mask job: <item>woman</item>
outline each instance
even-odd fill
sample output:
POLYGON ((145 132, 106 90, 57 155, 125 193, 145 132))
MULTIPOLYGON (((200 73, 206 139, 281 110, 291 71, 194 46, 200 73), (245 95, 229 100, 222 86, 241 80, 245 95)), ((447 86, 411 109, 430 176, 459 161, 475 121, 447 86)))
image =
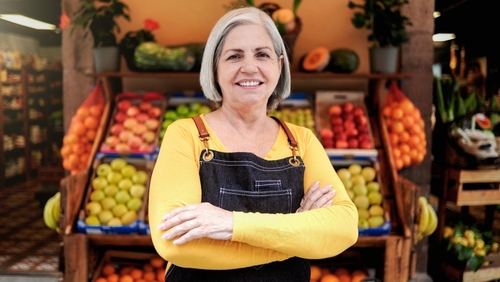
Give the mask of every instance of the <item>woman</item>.
POLYGON ((257 8, 241 8, 229 12, 218 21, 207 40, 200 75, 200 82, 206 97, 219 104, 218 109, 199 118, 178 120, 168 127, 151 179, 149 203, 149 216, 152 239, 157 252, 170 263, 165 278, 169 281, 309 281, 309 260, 335 256, 356 242, 358 234, 357 225, 358 218, 357 211, 319 141, 309 129, 289 124, 282 124, 267 115, 267 111, 273 108, 290 94, 290 72, 284 44, 271 18, 257 8))

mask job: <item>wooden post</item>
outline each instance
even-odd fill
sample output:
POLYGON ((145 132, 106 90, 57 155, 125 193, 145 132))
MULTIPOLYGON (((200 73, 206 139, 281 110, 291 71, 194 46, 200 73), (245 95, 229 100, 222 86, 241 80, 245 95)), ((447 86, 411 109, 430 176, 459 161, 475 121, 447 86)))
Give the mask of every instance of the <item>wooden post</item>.
POLYGON ((86 234, 73 233, 73 234, 64 236, 64 258, 65 262, 64 281, 88 281, 88 240, 86 234))

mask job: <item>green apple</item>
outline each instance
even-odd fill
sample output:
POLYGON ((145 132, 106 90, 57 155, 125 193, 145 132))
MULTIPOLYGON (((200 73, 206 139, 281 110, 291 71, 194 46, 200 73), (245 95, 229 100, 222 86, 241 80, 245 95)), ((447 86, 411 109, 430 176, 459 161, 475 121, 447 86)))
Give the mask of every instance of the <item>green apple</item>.
POLYGON ((118 183, 118 185, 117 185, 119 189, 128 191, 132 186, 133 184, 132 180, 129 178, 122 178, 118 183))
POLYGON ((103 199, 104 199, 106 195, 102 189, 98 189, 100 190, 95 190, 91 192, 90 196, 90 200, 94 202, 99 202, 103 199))
POLYGON ((96 172, 96 174, 99 176, 106 176, 112 169, 110 165, 106 163, 102 163, 97 167, 96 172))
POLYGON ((348 169, 352 176, 353 176, 357 175, 361 173, 362 169, 361 165, 357 164, 353 164, 349 165, 348 169))
POLYGON ((124 204, 129 201, 131 197, 128 191, 123 190, 119 190, 115 195, 114 197, 117 203, 122 204, 124 204))
POLYGON ((342 168, 337 171, 337 173, 338 175, 341 180, 350 180, 351 178, 351 173, 348 169, 344 168, 342 168))
POLYGON ((368 182, 366 185, 367 188, 369 192, 376 192, 380 191, 380 186, 378 182, 377 182, 371 181, 373 182, 368 182))
POLYGON ((108 196, 103 199, 102 198, 101 202, 100 202, 103 209, 104 210, 110 210, 116 205, 116 201, 113 197, 109 196, 108 196))
POLYGON ((354 175, 351 177, 351 181, 355 187, 356 184, 357 185, 366 185, 366 183, 365 179, 362 175, 358 174, 359 175, 354 175))
POLYGON ((369 211, 366 209, 358 209, 358 217, 361 218, 368 219, 370 216, 369 211))
POLYGON ((372 216, 383 216, 384 212, 384 210, 382 206, 380 205, 371 205, 368 211, 371 217, 372 216))
POLYGON ((85 206, 85 211, 86 215, 95 215, 99 214, 102 210, 102 207, 100 203, 98 202, 88 202, 85 206))
POLYGON ((368 197, 371 205, 378 205, 382 203, 382 200, 383 198, 381 193, 377 191, 373 191, 368 193, 368 197))
POLYGON ((198 108, 198 113, 201 114, 206 114, 211 112, 212 111, 210 107, 206 105, 201 105, 199 109, 198 108))
POLYGON ((131 178, 133 174, 137 171, 135 167, 136 166, 130 165, 132 164, 127 164, 120 170, 123 177, 126 178, 131 178))
POLYGON ((104 188, 104 191, 107 197, 108 196, 113 197, 119 190, 119 189, 116 185, 112 184, 113 185, 109 185, 104 188))
POLYGON ((131 198, 126 204, 128 210, 133 211, 137 211, 142 207, 142 203, 143 203, 142 199, 138 198, 131 198))
POLYGON ((112 169, 118 172, 119 171, 124 167, 128 164, 127 163, 125 159, 120 158, 116 158, 112 160, 111 159, 110 165, 112 169))
POLYGON ((119 218, 120 217, 128 211, 127 206, 126 208, 125 204, 118 204, 112 208, 112 212, 114 215, 114 216, 119 218))
POLYGON ((166 111, 164 115, 164 119, 167 119, 174 120, 178 119, 177 112, 175 111, 176 110, 170 109, 166 111))
POLYGON ((353 200, 356 195, 355 194, 352 190, 347 190, 347 193, 350 199, 353 200))
POLYGON ((363 229, 368 228, 370 227, 367 219, 363 218, 360 218, 358 221, 358 228, 359 228, 363 229))
POLYGON ((109 184, 116 184, 123 178, 120 172, 113 171, 109 173, 108 173, 106 178, 109 184))
POLYGON ((100 223, 99 219, 97 215, 90 215, 85 218, 85 223, 88 225, 101 225, 101 221, 100 223))
POLYGON ((355 205, 358 209, 368 209, 369 205, 369 201, 367 196, 362 195, 358 195, 357 197, 356 195, 353 201, 355 205))
POLYGON ((141 198, 142 198, 145 193, 146 189, 147 188, 143 185, 141 184, 136 184, 132 185, 129 191, 129 192, 132 197, 141 198))
POLYGON ((92 188, 98 190, 96 189, 101 189, 105 188, 108 184, 108 183, 107 179, 103 176, 97 176, 99 177, 95 177, 92 181, 92 188))
POLYGON ((382 226, 384 222, 384 220, 382 216, 373 216, 368 219, 369 226, 372 228, 376 228, 382 226))
POLYGON ((372 167, 367 166, 362 169, 361 174, 365 179, 367 183, 373 181, 375 179, 376 175, 376 170, 372 167))
POLYGON ((368 192, 368 191, 365 185, 354 185, 351 190, 353 191, 356 196, 360 196, 362 195, 366 196, 368 192))
POLYGON ((133 223, 137 218, 138 217, 136 212, 134 211, 128 211, 125 213, 120 217, 122 224, 127 225, 133 223))
POLYGON ((113 213, 109 210, 102 210, 98 215, 98 217, 100 221, 102 224, 106 224, 114 217, 113 213))
POLYGON ((123 225, 120 219, 121 218, 114 217, 108 221, 107 225, 110 226, 121 226, 123 225))
POLYGON ((144 171, 135 171, 137 172, 133 174, 131 179, 134 184, 145 184, 148 178, 148 176, 146 172, 144 171))
POLYGON ((349 179, 343 179, 341 180, 345 187, 345 188, 349 190, 350 189, 353 187, 353 184, 351 180, 349 179))

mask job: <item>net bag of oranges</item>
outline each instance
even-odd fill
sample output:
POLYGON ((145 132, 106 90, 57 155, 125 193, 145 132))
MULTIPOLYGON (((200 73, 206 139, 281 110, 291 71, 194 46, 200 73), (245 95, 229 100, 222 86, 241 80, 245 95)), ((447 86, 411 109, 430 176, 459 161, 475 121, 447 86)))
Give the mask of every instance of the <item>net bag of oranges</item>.
POLYGON ((423 160, 427 152, 427 146, 423 120, 420 111, 413 103, 398 87, 394 82, 391 82, 384 107, 382 109, 382 117, 388 133, 388 140, 390 151, 389 155, 392 159, 395 169, 399 171, 404 168, 420 164, 423 160))
POLYGON ((100 82, 98 82, 84 102, 77 110, 71 121, 69 128, 63 139, 63 145, 61 149, 61 153, 63 160, 63 165, 64 169, 68 170, 72 175, 86 169, 92 149, 100 124, 104 108, 105 102, 102 90, 102 86, 100 82))

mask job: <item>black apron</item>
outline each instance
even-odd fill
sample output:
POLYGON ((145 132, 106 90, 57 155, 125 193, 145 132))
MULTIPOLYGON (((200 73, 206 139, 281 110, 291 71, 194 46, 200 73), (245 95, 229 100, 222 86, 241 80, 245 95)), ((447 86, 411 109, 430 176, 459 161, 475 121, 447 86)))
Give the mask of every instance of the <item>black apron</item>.
MULTIPOLYGON (((200 157, 200 175, 202 191, 202 202, 208 202, 215 206, 231 211, 270 213, 280 213, 284 214, 296 212, 304 195, 303 183, 305 167, 300 157, 296 156, 297 148, 297 143, 285 123, 275 118, 281 125, 287 133, 289 144, 293 155, 288 158, 270 161, 265 160, 251 153, 228 153, 215 151, 208 148, 209 135, 200 117, 194 117, 200 136, 200 140, 205 143, 205 148, 200 157)), ((167 282, 188 281, 199 281, 236 282, 240 281, 285 282, 308 282, 310 278, 310 265, 309 260, 294 257, 287 260, 243 268, 227 270, 208 270, 185 268, 173 265, 169 269, 165 277, 167 282)))

